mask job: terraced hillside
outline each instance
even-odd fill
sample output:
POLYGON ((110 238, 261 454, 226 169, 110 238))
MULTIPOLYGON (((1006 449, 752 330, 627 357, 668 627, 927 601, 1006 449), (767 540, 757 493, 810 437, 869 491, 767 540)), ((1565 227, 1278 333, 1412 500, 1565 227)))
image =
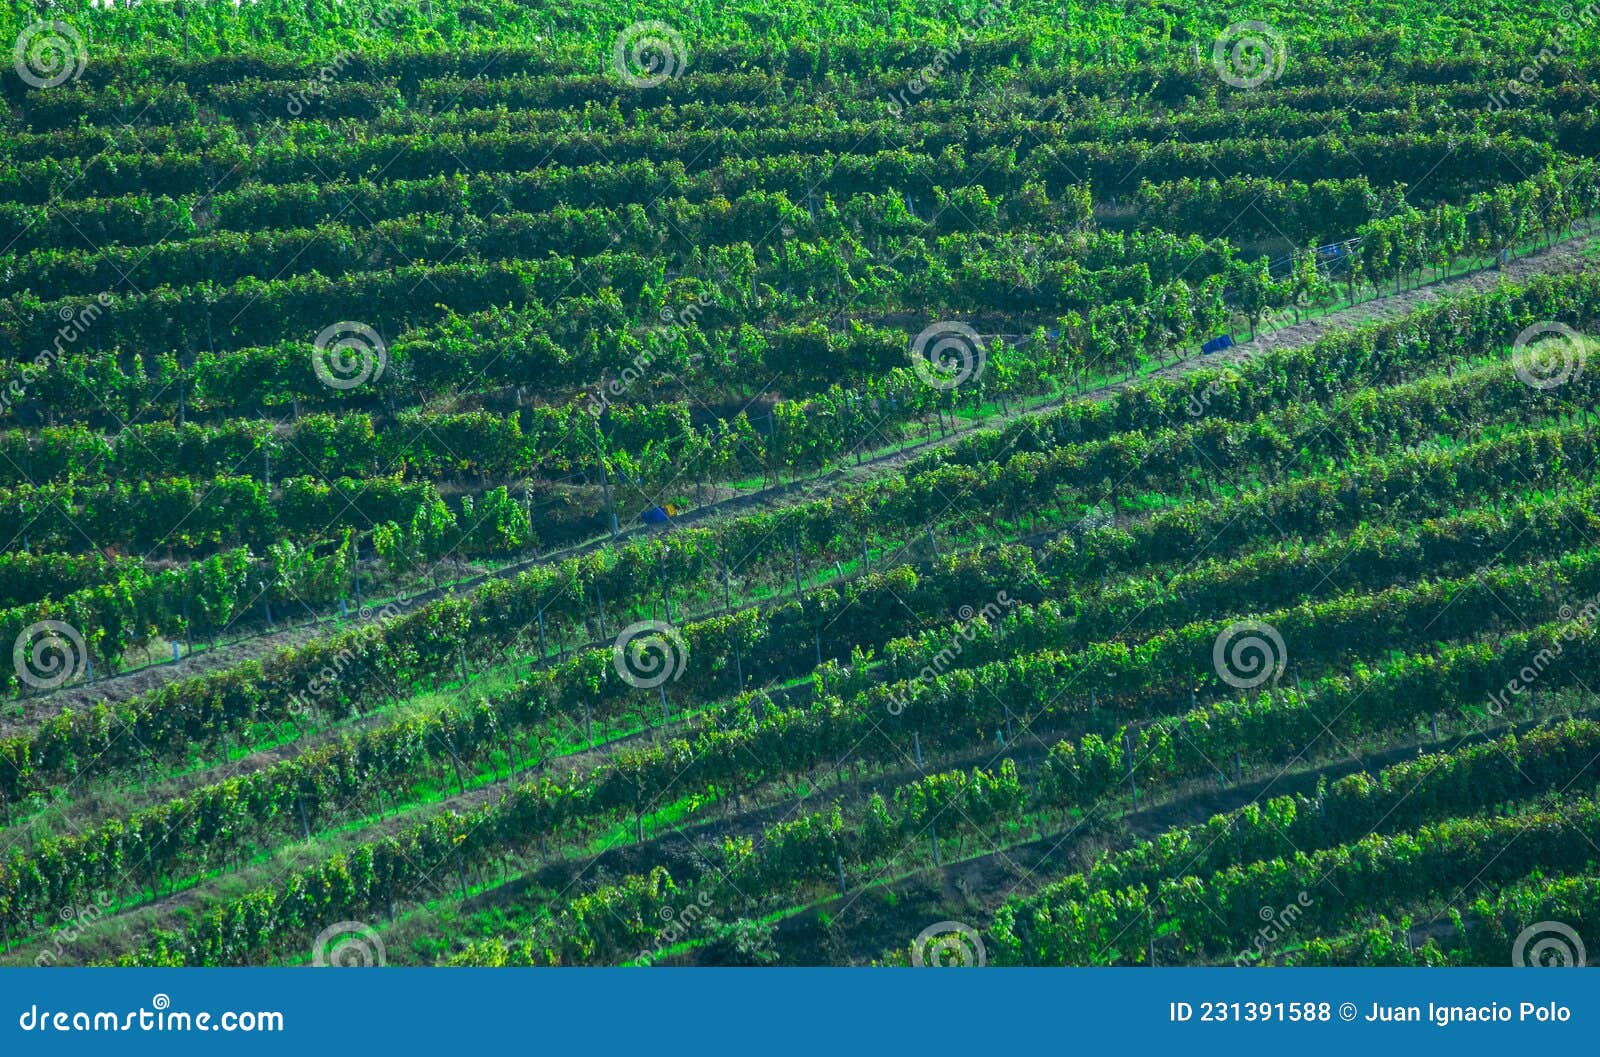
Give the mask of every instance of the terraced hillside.
POLYGON ((1541 4, 1260 5, 753 5, 297 4, 2 7, 18 42, 0 141, 0 646, 0 961, 21 964, 1486 964, 1577 958, 1599 940, 1600 566, 1594 223, 1600 200, 1592 12, 1541 4))

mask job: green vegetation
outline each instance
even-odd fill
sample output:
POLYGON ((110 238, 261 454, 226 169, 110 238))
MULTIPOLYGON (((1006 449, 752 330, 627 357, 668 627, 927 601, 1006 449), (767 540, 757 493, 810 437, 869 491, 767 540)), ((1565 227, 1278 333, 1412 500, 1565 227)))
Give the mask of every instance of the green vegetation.
POLYGON ((1596 218, 1600 211, 1599 53, 1570 8, 1536 2, 1283 5, 690 4, 292 3, 36 7, 6 0, 0 22, 22 56, 0 85, 0 647, 0 943, 5 961, 131 965, 305 964, 328 927, 358 925, 394 965, 922 963, 912 939, 931 921, 963 921, 989 961, 1008 964, 1505 964, 1533 923, 1595 928, 1600 580, 1596 218))

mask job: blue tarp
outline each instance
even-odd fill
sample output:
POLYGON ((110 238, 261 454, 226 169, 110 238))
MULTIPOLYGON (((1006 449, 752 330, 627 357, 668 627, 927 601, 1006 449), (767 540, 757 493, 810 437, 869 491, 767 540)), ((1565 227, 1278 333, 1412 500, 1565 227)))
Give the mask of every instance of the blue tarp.
POLYGON ((1209 354, 1219 352, 1234 346, 1234 342, 1230 335, 1220 335, 1204 343, 1201 347, 1202 353, 1209 354))

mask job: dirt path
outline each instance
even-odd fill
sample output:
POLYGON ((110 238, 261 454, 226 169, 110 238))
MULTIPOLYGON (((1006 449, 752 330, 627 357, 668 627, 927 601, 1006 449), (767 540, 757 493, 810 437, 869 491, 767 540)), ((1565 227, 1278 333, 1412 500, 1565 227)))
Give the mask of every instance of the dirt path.
MULTIPOLYGON (((1054 832, 1011 847, 935 867, 930 864, 886 885, 876 894, 829 900, 784 919, 778 927, 778 943, 785 965, 819 964, 817 958, 840 959, 859 965, 879 961, 892 952, 900 952, 925 924, 943 919, 960 920, 985 931, 997 910, 1013 896, 1026 896, 1072 872, 1086 870, 1103 851, 1155 839, 1173 829, 1197 825, 1267 797, 1312 794, 1320 781, 1331 783, 1360 770, 1371 774, 1424 753, 1455 751, 1515 733, 1520 736, 1553 720, 1547 716, 1477 732, 1374 749, 1351 756, 1315 762, 1219 789, 1208 783, 1189 783, 1147 807, 1130 810, 1101 823, 1082 819, 1069 830, 1054 832)), ((1411 930, 1418 944, 1437 921, 1411 930)), ((1573 713, 1592 720, 1600 715, 1600 708, 1573 713)))
MULTIPOLYGON (((1047 834, 1009 848, 937 867, 922 868, 884 888, 896 893, 901 909, 890 917, 929 912, 930 901, 982 909, 986 918, 1013 893, 1025 894, 1067 870, 1080 869, 1102 848, 1152 838, 1175 827, 1197 824, 1261 798, 1310 791, 1322 779, 1332 781, 1359 770, 1373 771, 1424 752, 1451 749, 1534 728, 1546 720, 1541 718, 1473 734, 1447 736, 1436 742, 1390 746, 1339 759, 1320 760, 1220 789, 1198 781, 1174 788, 1152 805, 1110 816, 1100 824, 1047 834)), ((666 865, 681 882, 699 873, 707 860, 698 845, 718 842, 725 836, 758 836, 767 825, 824 807, 835 800, 862 804, 874 791, 886 795, 923 773, 994 765, 995 748, 980 744, 915 766, 908 746, 903 760, 837 782, 831 772, 806 781, 809 791, 797 802, 789 792, 790 782, 762 787, 736 808, 726 803, 640 843, 621 843, 596 854, 573 850, 533 865, 519 878, 496 884, 460 903, 464 913, 518 902, 537 889, 579 890, 588 878, 611 878, 666 865)), ((183 915, 226 900, 356 844, 398 834, 443 811, 467 812, 500 799, 509 787, 503 779, 428 803, 408 806, 352 827, 347 824, 313 834, 311 842, 284 840, 266 859, 106 916, 104 939, 181 926, 183 915)), ((877 900, 853 899, 841 907, 829 903, 783 921, 789 945, 818 942, 819 912, 829 911, 829 931, 845 927, 864 944, 855 959, 876 957, 899 941, 874 951, 875 935, 895 926, 877 900)), ((639 731, 550 761, 549 775, 564 778, 610 761, 619 750, 682 732, 675 727, 639 731)), ((1053 736, 1019 742, 1004 753, 1029 774, 1043 760, 1053 736)), ((46 939, 34 938, 0 957, 0 963, 22 963, 46 939)), ((80 942, 87 958, 116 956, 121 950, 96 949, 99 924, 80 942)))
MULTIPOLYGON (((115 910, 88 926, 78 944, 78 955, 91 960, 125 953, 107 945, 129 935, 144 935, 154 928, 182 928, 187 914, 211 907, 261 885, 277 883, 291 871, 327 860, 351 847, 400 834, 445 811, 464 814, 500 800, 510 787, 504 778, 425 803, 406 805, 361 823, 336 822, 312 833, 310 841, 287 837, 274 844, 263 860, 235 869, 218 862, 210 865, 221 870, 195 885, 115 910)), ((816 786, 798 803, 788 793, 789 782, 763 786, 745 796, 736 812, 726 801, 703 810, 683 825, 699 840, 717 841, 725 834, 756 835, 774 820, 819 809, 833 798, 864 799, 873 791, 890 790, 917 776, 908 743, 904 760, 866 778, 847 778, 844 784, 816 786)), ((645 868, 691 851, 684 835, 675 826, 640 843, 621 843, 596 854, 573 849, 532 867, 525 877, 564 878, 571 884, 592 871, 628 873, 635 865, 645 868)), ((520 784, 546 777, 559 782, 608 763, 621 751, 662 739, 683 736, 684 725, 676 724, 624 735, 551 760, 548 769, 528 768, 518 778, 520 784)), ((37 949, 49 945, 48 937, 33 936, 0 955, 0 964, 26 964, 37 949)), ((988 759, 993 750, 979 747, 951 756, 950 766, 970 766, 988 759)), ((482 905, 526 881, 509 881, 471 898, 469 905, 482 905)), ((446 870, 439 875, 446 896, 455 878, 446 870)), ((685 861, 704 866, 703 852, 695 851, 685 861)), ((1018 759, 1043 758, 1043 749, 1036 749, 1018 759)), ((698 716, 690 718, 690 726, 699 726, 698 716)))
MULTIPOLYGON (((234 869, 231 858, 209 864, 214 872, 199 883, 112 911, 86 926, 83 937, 75 941, 75 956, 88 960, 114 957, 126 951, 116 944, 124 937, 145 935, 153 928, 182 928, 185 917, 261 886, 276 883, 293 871, 326 861, 348 849, 405 832, 444 812, 466 814, 502 799, 511 787, 504 777, 432 801, 394 806, 378 817, 356 822, 335 820, 312 833, 309 841, 287 835, 274 843, 261 859, 234 869)), ((622 736, 550 760, 548 769, 528 767, 517 776, 519 785, 546 776, 558 781, 586 772, 607 762, 618 752, 682 730, 677 727, 655 728, 622 736)), ((0 964, 29 964, 36 950, 50 946, 49 936, 33 936, 0 955, 0 964)), ((278 760, 263 752, 247 770, 257 770, 278 760)))
MULTIPOLYGON (((1084 868, 1102 849, 1154 838, 1173 828, 1197 824, 1265 797, 1313 793, 1319 781, 1332 782, 1357 771, 1373 772, 1426 751, 1450 750, 1537 726, 1542 719, 1475 734, 1449 736, 1430 744, 1392 745, 1345 758, 1293 762, 1265 777, 1254 777, 1221 790, 1206 782, 1193 782, 1168 790, 1154 804, 1110 815, 1098 824, 1053 832, 1019 845, 934 868, 930 865, 869 894, 831 901, 786 919, 779 925, 783 964, 829 964, 840 952, 833 934, 842 932, 861 943, 849 960, 865 963, 899 947, 929 921, 966 912, 969 920, 983 925, 1012 892, 1024 894, 1067 871, 1084 868), (902 915, 915 922, 901 938, 902 915)), ((842 786, 823 779, 801 803, 783 796, 721 818, 708 814, 677 830, 637 843, 620 844, 595 855, 569 855, 544 862, 520 877, 491 887, 459 903, 462 916, 495 908, 509 910, 548 899, 549 891, 578 893, 597 884, 664 865, 681 886, 697 887, 708 862, 703 846, 729 836, 759 837, 765 826, 822 808, 837 799, 849 804, 862 804, 875 792, 887 795, 919 774, 995 764, 993 746, 964 749, 917 769, 909 759, 864 778, 847 777, 842 786)), ((1017 762, 1026 780, 1044 760, 1048 745, 1021 741, 1003 755, 1017 762)), ((411 932, 404 915, 395 924, 382 926, 402 939, 389 945, 391 951, 404 949, 403 938, 411 932)))
POLYGON ((1272 348, 1295 348, 1315 342, 1328 332, 1398 318, 1447 297, 1487 292, 1502 284, 1524 284, 1536 275, 1565 275, 1597 266, 1596 259, 1586 256, 1587 251, 1600 245, 1600 234, 1586 233, 1510 261, 1502 270, 1486 269, 1435 281, 1330 313, 1321 317, 1285 327, 1204 359, 1208 365, 1243 362, 1272 348))
MULTIPOLYGON (((976 430, 993 427, 1079 399, 1099 399, 1154 378, 1173 378, 1227 364, 1239 364, 1275 349, 1307 346, 1329 332, 1396 318, 1446 297, 1484 292, 1504 283, 1524 283, 1535 275, 1571 274, 1597 265, 1586 253, 1600 244, 1600 233, 1584 232, 1546 249, 1527 253, 1499 270, 1485 269, 1442 279, 1365 302, 1265 334, 1219 354, 1191 358, 1139 377, 1114 383, 1008 415, 991 415, 947 436, 911 443, 803 481, 725 497, 679 515, 677 524, 690 525, 818 497, 890 471, 930 451, 949 446, 976 430)), ((250 637, 171 663, 156 664, 39 696, 6 702, 0 734, 31 726, 65 709, 124 701, 174 681, 230 668, 249 660, 257 660, 342 628, 362 626, 375 618, 354 614, 346 621, 331 613, 311 622, 250 637)), ((529 569, 600 550, 614 541, 604 536, 468 578, 450 589, 420 592, 406 602, 408 608, 474 588, 490 580, 513 577, 529 569)), ((622 542, 649 535, 653 530, 641 525, 623 529, 616 540, 622 542)))

